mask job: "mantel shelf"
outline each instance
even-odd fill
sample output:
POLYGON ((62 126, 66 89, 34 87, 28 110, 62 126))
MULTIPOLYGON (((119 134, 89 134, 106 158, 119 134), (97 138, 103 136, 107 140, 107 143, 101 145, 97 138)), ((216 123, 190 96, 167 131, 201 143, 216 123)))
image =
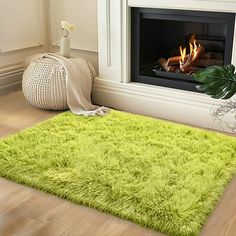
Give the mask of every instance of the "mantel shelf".
POLYGON ((221 12, 231 12, 236 13, 236 1, 230 0, 167 0, 169 1, 163 0, 128 0, 128 6, 133 7, 140 7, 155 8, 170 9, 191 10, 212 11, 221 12))

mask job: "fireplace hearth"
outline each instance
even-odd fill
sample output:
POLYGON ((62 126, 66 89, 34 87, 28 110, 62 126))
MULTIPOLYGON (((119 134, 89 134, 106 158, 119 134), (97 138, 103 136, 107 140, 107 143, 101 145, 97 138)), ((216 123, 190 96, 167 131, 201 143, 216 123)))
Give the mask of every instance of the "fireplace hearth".
POLYGON ((136 82, 161 86, 197 92, 196 86, 198 82, 194 81, 192 75, 198 71, 213 65, 223 65, 231 63, 235 20, 235 14, 229 13, 205 12, 194 11, 174 10, 139 8, 132 8, 131 21, 132 30, 131 35, 131 81, 136 82))

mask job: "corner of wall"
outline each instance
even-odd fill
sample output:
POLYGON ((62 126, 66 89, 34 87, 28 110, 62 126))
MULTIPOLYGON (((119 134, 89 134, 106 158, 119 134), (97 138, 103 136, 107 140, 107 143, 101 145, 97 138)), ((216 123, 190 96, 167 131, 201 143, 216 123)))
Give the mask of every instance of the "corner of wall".
MULTIPOLYGON (((24 68, 23 64, 25 59, 29 56, 39 53, 48 52, 59 52, 59 47, 52 44, 52 27, 54 27, 51 21, 51 4, 50 4, 52 0, 36 0, 41 1, 40 3, 41 23, 43 39, 44 44, 39 46, 19 49, 3 53, 0 53, 0 94, 3 93, 8 92, 20 86, 23 72, 24 68), (20 71, 15 71, 15 66, 21 66, 20 71), (10 74, 5 74, 6 68, 10 74)), ((96 71, 98 71, 98 54, 99 53, 81 48, 79 49, 72 49, 72 57, 82 57, 90 61, 94 64, 96 71)), ((81 0, 76 2, 76 4, 88 4, 81 0)), ((93 4, 96 3, 96 0, 90 0, 89 4, 93 4)), ((63 4, 63 0, 61 1, 57 1, 57 5, 63 4)), ((75 7, 74 15, 76 16, 78 8, 75 7)), ((57 14, 63 14, 59 17, 63 17, 64 11, 57 14)), ((84 17, 91 17, 87 14, 84 14, 84 17)), ((85 20, 80 22, 87 22, 85 20)), ((95 28, 90 30, 96 30, 95 28)), ((83 38, 86 40, 86 37, 83 38)))

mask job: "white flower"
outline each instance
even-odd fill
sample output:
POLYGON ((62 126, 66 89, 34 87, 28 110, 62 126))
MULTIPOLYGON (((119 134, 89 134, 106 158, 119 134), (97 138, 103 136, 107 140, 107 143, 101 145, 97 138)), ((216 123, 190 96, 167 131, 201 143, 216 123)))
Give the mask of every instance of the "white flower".
POLYGON ((67 34, 68 32, 67 37, 68 35, 69 34, 70 34, 75 31, 77 27, 75 27, 77 26, 66 21, 61 21, 61 25, 62 29, 66 31, 67 34))

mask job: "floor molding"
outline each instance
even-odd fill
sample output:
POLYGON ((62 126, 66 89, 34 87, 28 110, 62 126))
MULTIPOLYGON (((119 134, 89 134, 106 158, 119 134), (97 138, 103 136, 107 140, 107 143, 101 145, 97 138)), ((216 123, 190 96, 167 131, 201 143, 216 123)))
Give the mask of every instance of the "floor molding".
POLYGON ((173 90, 166 90, 165 88, 161 88, 157 86, 145 86, 135 83, 120 83, 101 79, 96 77, 93 89, 93 102, 97 104, 106 106, 121 110, 150 116, 174 121, 210 129, 218 130, 228 132, 233 132, 228 129, 223 130, 218 122, 214 122, 210 114, 213 104, 217 104, 219 101, 214 100, 203 94, 189 92, 189 93, 172 89, 173 90))
POLYGON ((7 93, 21 89, 22 81, 22 77, 23 73, 20 73, 6 77, 0 77, 0 95, 7 94, 7 93))
POLYGON ((23 62, 19 62, 17 63, 0 66, 0 94, 5 94, 18 89, 21 87, 22 77, 24 69, 25 69, 24 64, 23 62))

